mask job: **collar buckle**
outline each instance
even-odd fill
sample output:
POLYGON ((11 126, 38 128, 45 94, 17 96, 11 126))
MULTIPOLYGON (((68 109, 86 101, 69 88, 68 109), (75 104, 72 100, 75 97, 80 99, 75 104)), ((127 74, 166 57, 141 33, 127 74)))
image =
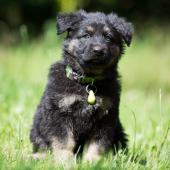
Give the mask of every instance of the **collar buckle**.
POLYGON ((67 78, 72 79, 70 80, 75 80, 83 84, 93 84, 96 80, 100 80, 105 79, 101 76, 91 77, 89 77, 82 75, 77 74, 79 73, 74 72, 70 65, 67 65, 65 71, 66 69, 66 74, 67 78))

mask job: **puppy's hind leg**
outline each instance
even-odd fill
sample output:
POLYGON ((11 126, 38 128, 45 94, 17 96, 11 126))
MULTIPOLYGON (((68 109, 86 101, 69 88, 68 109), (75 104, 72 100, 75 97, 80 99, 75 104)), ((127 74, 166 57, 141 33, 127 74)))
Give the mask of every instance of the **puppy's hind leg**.
POLYGON ((32 158, 36 160, 40 159, 44 159, 46 157, 47 153, 46 154, 47 149, 47 145, 44 143, 39 144, 33 143, 33 151, 32 158))
POLYGON ((33 144, 33 151, 32 158, 37 160, 38 159, 44 159, 46 156, 47 147, 48 147, 44 140, 40 137, 41 136, 37 133, 36 132, 34 129, 31 130, 30 139, 33 144))

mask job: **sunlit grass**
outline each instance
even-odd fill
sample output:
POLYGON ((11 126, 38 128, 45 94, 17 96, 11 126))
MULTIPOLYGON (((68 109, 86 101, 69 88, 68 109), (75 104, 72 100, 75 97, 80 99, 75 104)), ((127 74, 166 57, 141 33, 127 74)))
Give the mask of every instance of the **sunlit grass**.
MULTIPOLYGON (((169 49, 170 45, 169 35, 160 30, 156 32, 152 32, 147 36, 140 38, 137 35, 130 48, 128 48, 120 63, 120 70, 122 77, 122 85, 123 91, 121 97, 120 116, 129 138, 129 153, 126 155, 119 153, 115 156, 111 155, 104 157, 102 161, 96 164, 91 165, 79 162, 74 169, 94 169, 98 170, 102 169, 128 169, 170 169, 170 132, 167 133, 168 126, 170 121, 170 78, 169 74, 170 66, 170 53, 169 49)), ((56 38, 54 24, 51 25, 52 29, 47 28, 46 33, 44 38, 31 42, 25 42, 17 46, 5 48, 0 47, 0 124, 0 169, 22 169, 63 169, 54 164, 50 155, 46 160, 37 161, 29 159, 32 147, 29 141, 29 132, 31 125, 33 115, 42 93, 46 82, 49 67, 51 63, 57 60, 61 57, 61 41, 56 38)))

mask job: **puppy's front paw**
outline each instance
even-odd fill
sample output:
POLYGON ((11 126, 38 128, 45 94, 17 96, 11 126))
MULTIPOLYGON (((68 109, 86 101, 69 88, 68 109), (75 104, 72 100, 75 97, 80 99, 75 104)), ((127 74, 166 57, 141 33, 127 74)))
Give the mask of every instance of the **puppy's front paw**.
POLYGON ((73 153, 67 150, 60 150, 58 153, 54 154, 54 160, 57 166, 65 167, 63 168, 66 170, 74 169, 74 167, 76 164, 76 158, 73 154, 73 153))
POLYGON ((90 105, 85 106, 82 111, 82 115, 85 116, 90 116, 96 112, 96 111, 99 107, 99 105, 98 104, 92 105, 88 104, 90 105))
POLYGON ((97 154, 89 154, 85 156, 84 159, 85 161, 91 163, 99 161, 101 157, 97 154))
POLYGON ((84 155, 84 160, 91 163, 94 162, 96 162, 100 160, 101 158, 101 150, 100 152, 101 149, 99 145, 97 143, 93 142, 89 145, 89 146, 85 154, 84 155))
POLYGON ((44 153, 36 153, 32 154, 32 158, 35 160, 39 160, 47 158, 46 157, 46 153, 42 152, 44 153))

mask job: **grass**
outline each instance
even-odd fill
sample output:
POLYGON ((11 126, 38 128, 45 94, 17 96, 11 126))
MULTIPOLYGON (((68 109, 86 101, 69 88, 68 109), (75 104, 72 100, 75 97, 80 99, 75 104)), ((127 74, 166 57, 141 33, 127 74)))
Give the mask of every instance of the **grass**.
MULTIPOLYGON (((90 164, 79 162, 75 165, 74 169, 89 170, 98 170, 102 169, 111 170, 116 169, 129 170, 134 169, 163 170, 170 169, 170 79, 169 75, 170 61, 170 36, 159 28, 155 28, 154 31, 150 31, 147 35, 142 37, 136 36, 131 47, 127 49, 125 54, 120 63, 120 70, 122 77, 122 83, 123 87, 121 99, 120 114, 122 122, 129 137, 129 153, 126 155, 120 152, 114 156, 110 154, 105 157, 98 163, 90 165, 90 164)), ((29 131, 31 126, 33 114, 35 110, 45 86, 49 66, 53 62, 60 59, 61 53, 61 41, 55 37, 55 27, 52 23, 51 28, 47 28, 43 38, 32 42, 25 42, 15 46, 6 47, 0 46, 0 125, 0 169, 7 170, 15 169, 17 170, 61 169, 65 169, 54 164, 51 154, 46 159, 38 161, 32 160, 30 157, 32 147, 29 141, 29 131)))

